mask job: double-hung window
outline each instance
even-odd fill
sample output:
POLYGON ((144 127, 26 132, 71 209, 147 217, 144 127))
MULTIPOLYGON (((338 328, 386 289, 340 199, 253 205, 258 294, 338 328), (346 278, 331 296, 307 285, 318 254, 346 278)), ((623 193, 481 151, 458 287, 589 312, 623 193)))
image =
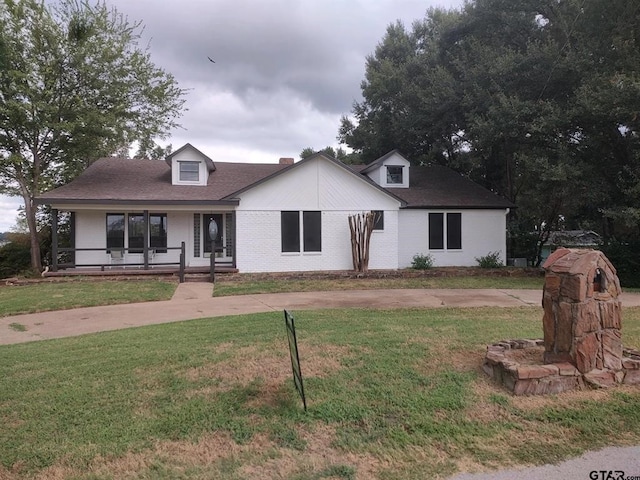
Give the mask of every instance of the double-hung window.
POLYGON ((445 244, 447 250, 458 250, 462 249, 462 244, 461 237, 462 233, 461 218, 461 213, 447 213, 445 218, 445 213, 429 213, 428 223, 429 233, 429 249, 434 250, 440 250, 445 249, 445 244))
POLYGON ((281 248, 283 253, 300 252, 301 243, 304 252, 321 252, 321 211, 281 211, 281 248))
POLYGON ((199 182, 199 173, 200 163, 193 161, 179 161, 179 180, 187 182, 199 182))

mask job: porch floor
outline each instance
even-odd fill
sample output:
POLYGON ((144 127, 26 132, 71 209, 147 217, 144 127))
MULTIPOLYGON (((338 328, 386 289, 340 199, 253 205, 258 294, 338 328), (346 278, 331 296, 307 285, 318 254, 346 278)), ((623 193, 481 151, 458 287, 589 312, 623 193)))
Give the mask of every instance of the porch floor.
MULTIPOLYGON (((83 276, 165 276, 170 276, 172 275, 179 276, 179 267, 164 266, 152 267, 146 270, 138 267, 108 266, 103 270, 97 267, 91 267, 69 268, 54 272, 48 271, 42 275, 47 278, 56 277, 83 276)), ((210 270, 209 266, 203 266, 199 267, 185 267, 184 274, 209 274, 210 270)), ((238 273, 238 269, 228 266, 215 266, 215 274, 234 273, 238 273)))

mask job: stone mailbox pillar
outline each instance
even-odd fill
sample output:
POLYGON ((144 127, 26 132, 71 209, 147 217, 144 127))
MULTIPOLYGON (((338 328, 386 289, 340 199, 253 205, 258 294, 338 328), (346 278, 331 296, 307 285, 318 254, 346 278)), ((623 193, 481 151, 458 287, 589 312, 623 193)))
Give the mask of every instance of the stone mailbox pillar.
POLYGON ((619 298, 621 287, 614 267, 602 252, 594 250, 561 248, 555 251, 547 260, 543 266, 546 273, 543 299, 544 363, 570 362, 583 374, 594 371, 607 371, 615 375, 622 370, 623 349, 621 339, 621 304, 619 298))

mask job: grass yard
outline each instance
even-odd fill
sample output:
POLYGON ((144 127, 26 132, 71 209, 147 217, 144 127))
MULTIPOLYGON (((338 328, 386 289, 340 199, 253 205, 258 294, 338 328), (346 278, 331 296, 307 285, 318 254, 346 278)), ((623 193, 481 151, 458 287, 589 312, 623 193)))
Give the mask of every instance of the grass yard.
POLYGON ((0 316, 84 307, 150 301, 169 300, 176 288, 177 283, 157 280, 115 281, 84 281, 80 280, 69 282, 43 283, 13 286, 4 286, 0 288, 0 316))
POLYGON ((544 282, 544 277, 533 277, 515 276, 511 277, 491 276, 464 276, 404 278, 400 277, 386 278, 353 278, 319 279, 308 278, 296 279, 277 278, 267 279, 261 278, 253 279, 251 275, 247 275, 242 280, 228 280, 219 275, 215 285, 214 296, 221 296, 268 293, 349 290, 390 289, 450 288, 457 289, 465 288, 480 289, 488 288, 511 289, 542 289, 544 282))
MULTIPOLYGON (((282 478, 297 480, 376 478, 394 480, 445 477, 459 471, 551 462, 608 445, 627 445, 640 443, 640 390, 627 387, 601 391, 573 392, 547 397, 513 397, 484 376, 479 367, 487 343, 507 338, 535 338, 543 334, 539 308, 510 308, 445 309, 376 311, 362 309, 294 312, 309 410, 305 415, 293 386, 282 313, 273 313, 200 320, 0 347, 0 477, 4 480, 29 478, 94 480, 123 479, 218 479, 282 478)), ((624 344, 640 346, 640 309, 625 309, 624 344)))

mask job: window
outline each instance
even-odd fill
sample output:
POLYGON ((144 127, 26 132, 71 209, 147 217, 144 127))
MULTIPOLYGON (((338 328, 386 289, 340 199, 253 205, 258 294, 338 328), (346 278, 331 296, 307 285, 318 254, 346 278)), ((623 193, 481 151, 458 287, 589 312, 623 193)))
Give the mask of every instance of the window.
POLYGON ((447 249, 462 249, 461 240, 461 213, 447 213, 447 249))
POLYGON ((429 249, 444 249, 444 243, 443 239, 444 227, 443 223, 444 215, 443 213, 429 213, 428 225, 429 229, 429 249))
POLYGON ((303 214, 304 245, 304 252, 321 252, 321 211, 305 211, 303 214))
POLYGON ((281 211, 281 244, 282 252, 300 252, 300 239, 299 234, 300 226, 299 211, 281 211))
POLYGON ((387 184, 403 184, 403 166, 387 166, 387 184))
POLYGON ((373 211, 373 212, 375 216, 373 230, 376 231, 376 230, 380 231, 384 230, 384 211, 379 210, 377 211, 373 211))
POLYGON ((282 252, 300 252, 301 234, 302 233, 302 242, 304 252, 321 252, 321 237, 321 211, 306 211, 302 212, 302 232, 300 226, 300 211, 281 211, 281 238, 282 252))
MULTIPOLYGON (((127 220, 125 225, 125 213, 107 213, 106 217, 107 237, 107 253, 110 253, 110 249, 125 249, 125 233, 127 240, 126 246, 128 253, 140 254, 144 252, 145 229, 145 221, 143 213, 131 213, 127 215, 127 220)), ((149 248, 154 249, 159 253, 166 253, 167 249, 167 214, 163 213, 149 214, 149 248)))
POLYGON ((107 253, 110 253, 110 249, 124 249, 125 217, 123 213, 107 213, 106 218, 107 242, 107 253))
POLYGON ((194 257, 200 257, 200 241, 201 237, 200 235, 201 217, 199 213, 195 213, 194 216, 194 257))
POLYGON ((445 248, 445 237, 447 250, 457 250, 462 249, 461 238, 462 233, 461 222, 461 213, 446 213, 446 236, 445 233, 445 213, 429 213, 428 225, 429 227, 429 249, 436 250, 440 250, 445 248))
POLYGON ((128 214, 128 241, 129 253, 143 253, 144 239, 144 218, 143 214, 128 214))
POLYGON ((179 181, 199 182, 199 162, 189 161, 180 161, 179 164, 179 181))
POLYGON ((149 219, 149 248, 155 249, 156 253, 167 253, 167 214, 150 214, 149 219))

